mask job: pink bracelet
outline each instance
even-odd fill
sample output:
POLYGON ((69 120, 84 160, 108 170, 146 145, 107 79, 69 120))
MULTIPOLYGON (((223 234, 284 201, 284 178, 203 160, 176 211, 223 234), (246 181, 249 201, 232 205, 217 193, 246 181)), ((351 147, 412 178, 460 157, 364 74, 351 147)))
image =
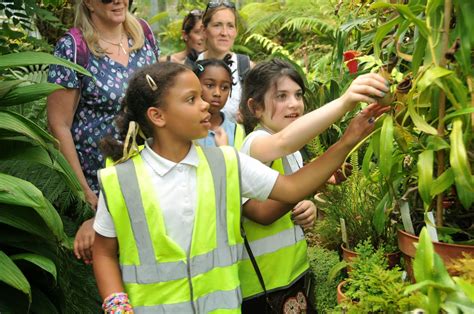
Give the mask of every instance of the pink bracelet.
POLYGON ((103 303, 102 308, 106 314, 133 314, 133 308, 129 302, 128 295, 123 292, 118 293, 114 293, 105 298, 103 303))

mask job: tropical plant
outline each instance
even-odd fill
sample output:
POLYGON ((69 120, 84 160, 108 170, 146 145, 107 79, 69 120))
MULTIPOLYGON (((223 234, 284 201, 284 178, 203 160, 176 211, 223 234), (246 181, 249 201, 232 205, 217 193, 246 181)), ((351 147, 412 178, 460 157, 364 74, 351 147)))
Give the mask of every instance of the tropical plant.
POLYGON ((56 147, 57 143, 55 139, 34 122, 9 109, 15 106, 44 98, 51 92, 63 87, 45 82, 45 76, 39 75, 17 76, 18 67, 53 63, 71 67, 83 74, 89 74, 76 65, 48 54, 36 52, 23 52, 0 56, 0 141, 0 213, 0 312, 37 313, 85 313, 98 308, 97 296, 90 269, 77 261, 71 253, 71 241, 68 237, 75 233, 78 224, 92 213, 84 201, 83 192, 73 171, 63 156, 56 147))
POLYGON ((352 167, 352 174, 341 184, 327 187, 324 192, 319 194, 318 208, 323 212, 323 219, 316 221, 315 228, 315 233, 318 237, 323 245, 333 249, 338 249, 340 245, 344 242, 346 248, 352 250, 360 243, 369 240, 375 249, 383 247, 386 252, 394 252, 397 250, 396 243, 396 230, 390 212, 381 210, 379 208, 382 195, 380 187, 377 182, 377 179, 380 174, 376 169, 371 172, 371 178, 365 177, 359 168, 358 153, 353 153, 350 158, 352 167))
MULTIPOLYGON (((474 110, 472 52, 474 46, 473 23, 474 5, 473 1, 451 0, 440 1, 411 0, 404 4, 392 4, 380 1, 373 4, 371 8, 378 11, 381 23, 373 39, 375 65, 387 65, 394 68, 392 74, 402 73, 404 80, 394 88, 393 108, 391 113, 378 121, 376 132, 372 135, 365 159, 368 165, 375 157, 381 173, 379 182, 384 193, 382 210, 393 208, 406 213, 404 224, 407 231, 415 232, 407 218, 411 215, 419 224, 414 227, 418 230, 423 223, 433 224, 425 214, 433 210, 440 239, 450 242, 455 240, 473 244, 474 234, 474 210, 474 177, 472 171, 473 155, 473 114, 474 110)), ((366 164, 365 169, 371 168, 366 164)))
POLYGON ((410 293, 404 294, 405 288, 409 285, 402 280, 402 271, 397 267, 388 270, 388 264, 382 249, 374 250, 370 241, 364 241, 357 246, 355 250, 358 256, 349 262, 352 270, 349 274, 349 277, 343 287, 346 298, 339 307, 347 313, 400 313, 409 311, 418 307, 421 302, 421 297, 419 293, 410 293))
POLYGON ((421 232, 414 262, 414 272, 417 283, 409 286, 405 290, 405 295, 417 291, 421 292, 422 296, 422 308, 429 313, 437 314, 442 311, 448 313, 471 313, 474 309, 474 283, 460 277, 450 277, 440 256, 434 252, 433 244, 425 226, 421 232))

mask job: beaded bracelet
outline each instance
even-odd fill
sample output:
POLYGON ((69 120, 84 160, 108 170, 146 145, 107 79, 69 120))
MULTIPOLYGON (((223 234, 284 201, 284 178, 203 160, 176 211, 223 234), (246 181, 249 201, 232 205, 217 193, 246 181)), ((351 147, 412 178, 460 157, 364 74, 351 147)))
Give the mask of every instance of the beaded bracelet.
POLYGON ((123 292, 118 293, 114 293, 105 298, 103 303, 102 308, 106 314, 133 314, 133 309, 129 302, 128 295, 123 292))

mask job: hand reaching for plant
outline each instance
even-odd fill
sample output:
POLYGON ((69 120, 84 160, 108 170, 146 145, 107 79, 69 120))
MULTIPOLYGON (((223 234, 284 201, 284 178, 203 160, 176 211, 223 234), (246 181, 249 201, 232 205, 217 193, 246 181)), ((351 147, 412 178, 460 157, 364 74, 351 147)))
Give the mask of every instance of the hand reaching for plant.
POLYGON ((358 114, 352 119, 343 135, 339 141, 350 147, 354 147, 356 145, 374 130, 375 120, 382 114, 390 110, 390 106, 383 106, 375 103, 371 104, 365 108, 358 114))
POLYGON ((215 134, 215 140, 216 146, 219 146, 228 145, 228 137, 225 131, 222 127, 218 127, 214 130, 215 134))
POLYGON ((380 75, 375 73, 369 73, 362 75, 358 76, 351 84, 345 93, 341 97, 341 99, 346 106, 347 111, 353 110, 357 103, 361 102, 372 103, 376 103, 379 99, 384 97, 390 90, 388 81, 380 75))
POLYGON ((74 242, 74 253, 78 259, 83 259, 86 264, 92 264, 92 247, 94 242, 95 236, 95 231, 93 227, 94 218, 91 219, 84 221, 79 229, 76 234, 74 242))
POLYGON ((316 207, 312 201, 307 200, 303 200, 298 203, 293 209, 291 215, 294 223, 300 225, 304 228, 309 228, 313 226, 316 216, 316 207))

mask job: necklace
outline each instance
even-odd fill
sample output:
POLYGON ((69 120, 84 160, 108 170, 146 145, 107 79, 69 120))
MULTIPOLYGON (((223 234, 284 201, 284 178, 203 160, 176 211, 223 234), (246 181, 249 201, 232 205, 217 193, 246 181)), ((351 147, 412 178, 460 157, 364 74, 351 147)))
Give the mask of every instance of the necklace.
POLYGON ((117 46, 118 48, 118 54, 120 54, 121 50, 126 56, 127 54, 127 52, 124 47, 122 43, 123 39, 123 35, 122 34, 120 42, 118 43, 111 42, 102 38, 99 39, 103 41, 105 41, 104 42, 114 46, 117 46))

